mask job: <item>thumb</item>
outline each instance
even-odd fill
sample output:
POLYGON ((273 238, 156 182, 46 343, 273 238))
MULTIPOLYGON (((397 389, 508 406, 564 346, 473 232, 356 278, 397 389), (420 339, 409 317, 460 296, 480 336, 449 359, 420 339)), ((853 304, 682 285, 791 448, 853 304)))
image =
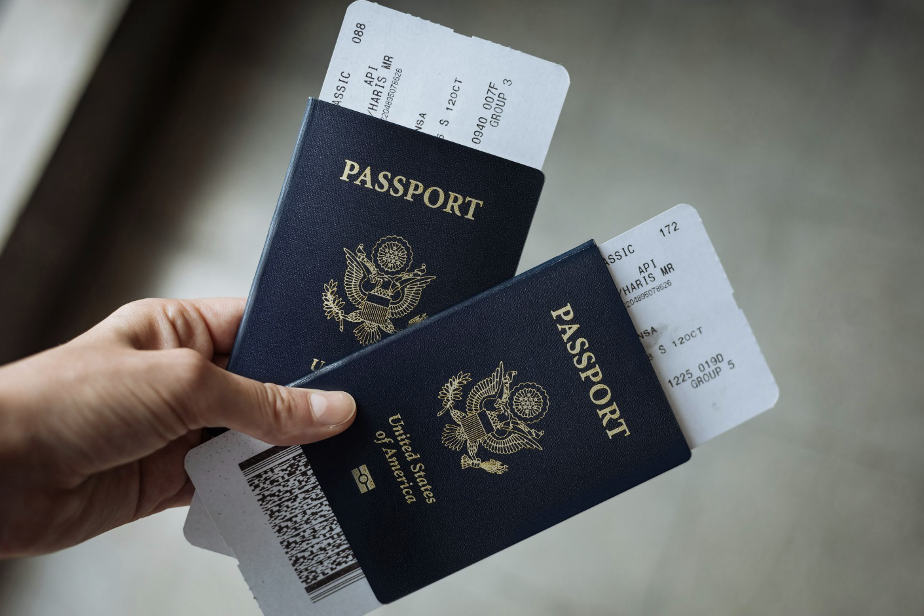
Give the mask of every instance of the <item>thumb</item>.
POLYGON ((224 426, 275 445, 296 445, 318 441, 340 433, 352 424, 356 414, 355 400, 347 392, 293 388, 255 381, 226 371, 208 363, 205 378, 195 379, 196 386, 189 392, 187 408, 190 415, 187 419, 190 427, 224 426))

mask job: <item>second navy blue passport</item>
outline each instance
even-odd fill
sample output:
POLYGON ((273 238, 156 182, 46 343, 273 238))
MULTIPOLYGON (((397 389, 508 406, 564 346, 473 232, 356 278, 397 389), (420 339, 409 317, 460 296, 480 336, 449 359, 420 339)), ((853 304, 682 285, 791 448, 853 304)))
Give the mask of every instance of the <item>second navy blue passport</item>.
POLYGON ((538 170, 321 101, 311 99, 305 115, 228 367, 230 371, 265 382, 285 383, 423 321, 454 304, 513 277, 544 181, 538 170))
POLYGON ((562 521, 688 460, 691 453, 596 244, 591 242, 450 309, 412 329, 352 355, 295 383, 299 386, 350 391, 359 407, 353 426, 335 438, 303 446, 303 450, 377 599, 388 603, 562 521))

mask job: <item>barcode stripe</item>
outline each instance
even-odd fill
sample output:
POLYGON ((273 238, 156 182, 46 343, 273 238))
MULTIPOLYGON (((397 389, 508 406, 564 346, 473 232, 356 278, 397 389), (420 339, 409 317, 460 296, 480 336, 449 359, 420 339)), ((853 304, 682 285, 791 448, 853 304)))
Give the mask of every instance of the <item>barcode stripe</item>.
POLYGON ((361 569, 358 569, 342 578, 335 584, 325 588, 313 594, 309 592, 309 597, 312 602, 317 602, 354 583, 365 577, 361 569))
POLYGON ((255 459, 261 457, 263 453, 242 463, 241 462, 245 477, 249 477, 259 473, 267 468, 283 462, 288 458, 301 452, 300 447, 296 446, 288 447, 275 447, 271 450, 276 450, 274 455, 260 459, 255 459), (246 468, 242 465, 249 464, 246 468))
POLYGON ((364 577, 362 572, 323 493, 300 447, 273 447, 239 464, 241 470, 289 561, 313 602, 319 601, 364 577))

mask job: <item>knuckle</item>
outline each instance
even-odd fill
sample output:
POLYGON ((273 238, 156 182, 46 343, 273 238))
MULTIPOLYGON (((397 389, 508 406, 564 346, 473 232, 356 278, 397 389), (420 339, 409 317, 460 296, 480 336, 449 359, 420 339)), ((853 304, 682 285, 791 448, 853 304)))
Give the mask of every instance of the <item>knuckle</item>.
POLYGON ((114 314, 118 315, 133 316, 138 316, 155 314, 161 311, 165 300, 154 298, 144 298, 127 303, 116 310, 114 314))
MULTIPOLYGON (((158 338, 159 325, 163 320, 163 300, 149 298, 134 301, 121 306, 104 321, 109 327, 136 348, 152 348, 151 340, 158 338)), ((156 343, 153 347, 157 347, 156 343)))
POLYGON ((173 299, 148 298, 134 301, 121 307, 112 314, 110 319, 144 341, 137 345, 143 347, 168 349, 180 347, 192 347, 207 355, 212 352, 210 335, 200 313, 186 301, 173 299))
POLYGON ((207 339, 208 335, 202 336, 202 330, 204 326, 198 314, 193 312, 185 303, 175 300, 163 300, 161 311, 173 334, 171 343, 178 346, 190 346, 195 348, 197 340, 203 337, 207 339))

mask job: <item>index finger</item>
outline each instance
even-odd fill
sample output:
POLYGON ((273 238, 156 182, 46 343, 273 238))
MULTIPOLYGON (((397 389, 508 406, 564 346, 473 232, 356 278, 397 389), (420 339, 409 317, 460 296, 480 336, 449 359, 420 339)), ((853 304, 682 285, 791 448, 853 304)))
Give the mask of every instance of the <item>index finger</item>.
POLYGON ((88 340, 100 335, 107 337, 113 336, 135 349, 148 350, 190 348, 209 358, 216 354, 226 354, 230 352, 245 309, 245 298, 209 298, 184 300, 168 299, 150 299, 140 300, 123 306, 85 335, 88 340))

